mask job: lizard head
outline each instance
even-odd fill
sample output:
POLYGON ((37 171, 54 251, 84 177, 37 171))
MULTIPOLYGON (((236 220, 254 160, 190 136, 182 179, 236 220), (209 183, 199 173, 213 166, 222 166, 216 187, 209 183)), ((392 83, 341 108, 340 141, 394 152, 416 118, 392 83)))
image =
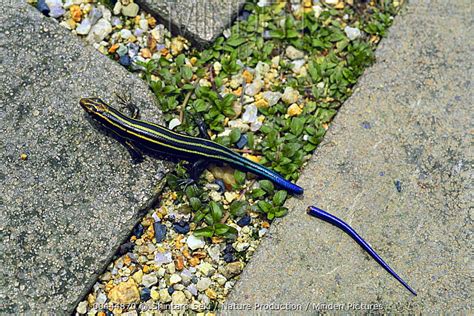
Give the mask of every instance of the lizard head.
POLYGON ((109 107, 106 103, 99 98, 82 98, 80 101, 80 105, 82 106, 85 111, 91 114, 101 114, 107 112, 109 107))

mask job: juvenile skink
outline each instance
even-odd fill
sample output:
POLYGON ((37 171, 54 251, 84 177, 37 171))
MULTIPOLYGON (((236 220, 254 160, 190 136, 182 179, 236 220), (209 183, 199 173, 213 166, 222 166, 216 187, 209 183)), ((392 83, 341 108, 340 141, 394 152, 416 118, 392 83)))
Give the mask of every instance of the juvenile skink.
POLYGON ((226 147, 209 140, 178 133, 153 123, 133 118, 126 115, 115 109, 98 98, 82 98, 79 103, 87 113, 104 126, 112 131, 128 145, 136 147, 143 150, 174 156, 190 161, 223 162, 243 171, 252 173, 267 179, 271 181, 278 186, 292 194, 299 195, 303 194, 304 190, 300 187, 287 180, 279 174, 232 151, 226 147))

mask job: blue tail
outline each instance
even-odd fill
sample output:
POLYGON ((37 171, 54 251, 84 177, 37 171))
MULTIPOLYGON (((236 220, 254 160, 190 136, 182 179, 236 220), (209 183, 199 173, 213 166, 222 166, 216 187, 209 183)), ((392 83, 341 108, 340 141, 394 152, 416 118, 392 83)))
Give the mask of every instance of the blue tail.
POLYGON ((396 279, 407 289, 414 295, 416 296, 417 294, 411 287, 396 274, 389 266, 370 246, 365 240, 361 237, 346 223, 340 219, 314 206, 310 206, 307 210, 308 214, 332 224, 341 229, 345 232, 351 237, 377 262, 388 272, 396 279))

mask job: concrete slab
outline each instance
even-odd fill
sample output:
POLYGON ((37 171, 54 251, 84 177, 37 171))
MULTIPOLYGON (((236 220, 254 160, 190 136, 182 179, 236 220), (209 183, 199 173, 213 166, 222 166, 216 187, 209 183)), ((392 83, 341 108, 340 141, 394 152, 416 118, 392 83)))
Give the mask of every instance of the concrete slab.
POLYGON ((177 0, 137 0, 136 2, 142 7, 152 14, 175 35, 181 35, 189 39, 197 47, 202 48, 212 43, 217 37, 221 35, 224 29, 230 26, 245 2, 244 0, 201 0, 197 1, 177 0))
POLYGON ((354 94, 344 105, 319 149, 305 169, 298 184, 306 189, 302 200, 293 199, 289 202, 290 214, 272 226, 270 236, 264 240, 228 299, 227 307, 256 309, 254 304, 271 304, 256 311, 284 308, 306 312, 333 310, 377 312, 434 313, 444 312, 461 313, 472 309, 471 257, 473 223, 468 211, 472 206, 472 152, 469 148, 472 137, 468 134, 472 127, 472 53, 473 49, 472 26, 472 5, 470 1, 418 1, 412 0, 404 13, 397 17, 388 37, 383 40, 377 52, 378 62, 364 74, 354 94), (415 298, 376 263, 347 235, 335 227, 305 214, 307 205, 316 205, 349 222, 418 293, 415 298))
POLYGON ((146 207, 155 185, 162 176, 164 169, 162 162, 147 160, 142 165, 132 166, 126 148, 92 128, 79 104, 80 97, 98 96, 112 101, 114 92, 130 92, 141 108, 143 117, 159 122, 160 115, 152 97, 143 81, 92 48, 85 45, 51 19, 43 16, 34 8, 25 4, 12 4, 3 6, 0 15, 0 157, 1 235, 0 264, 0 314, 71 313, 109 261, 117 248, 130 232, 138 218, 138 213, 146 207), (20 154, 27 154, 27 160, 20 160, 20 154))

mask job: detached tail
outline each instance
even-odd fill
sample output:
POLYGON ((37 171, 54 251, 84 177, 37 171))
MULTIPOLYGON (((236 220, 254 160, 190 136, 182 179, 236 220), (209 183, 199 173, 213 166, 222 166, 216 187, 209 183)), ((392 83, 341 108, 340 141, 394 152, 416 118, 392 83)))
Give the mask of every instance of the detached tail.
POLYGON ((402 278, 398 276, 396 272, 390 268, 390 267, 370 246, 362 237, 358 235, 354 229, 353 229, 346 223, 340 219, 314 206, 309 206, 306 212, 310 215, 323 220, 334 225, 339 228, 345 232, 359 244, 366 252, 388 272, 404 286, 408 290, 414 295, 416 296, 417 294, 402 278))

